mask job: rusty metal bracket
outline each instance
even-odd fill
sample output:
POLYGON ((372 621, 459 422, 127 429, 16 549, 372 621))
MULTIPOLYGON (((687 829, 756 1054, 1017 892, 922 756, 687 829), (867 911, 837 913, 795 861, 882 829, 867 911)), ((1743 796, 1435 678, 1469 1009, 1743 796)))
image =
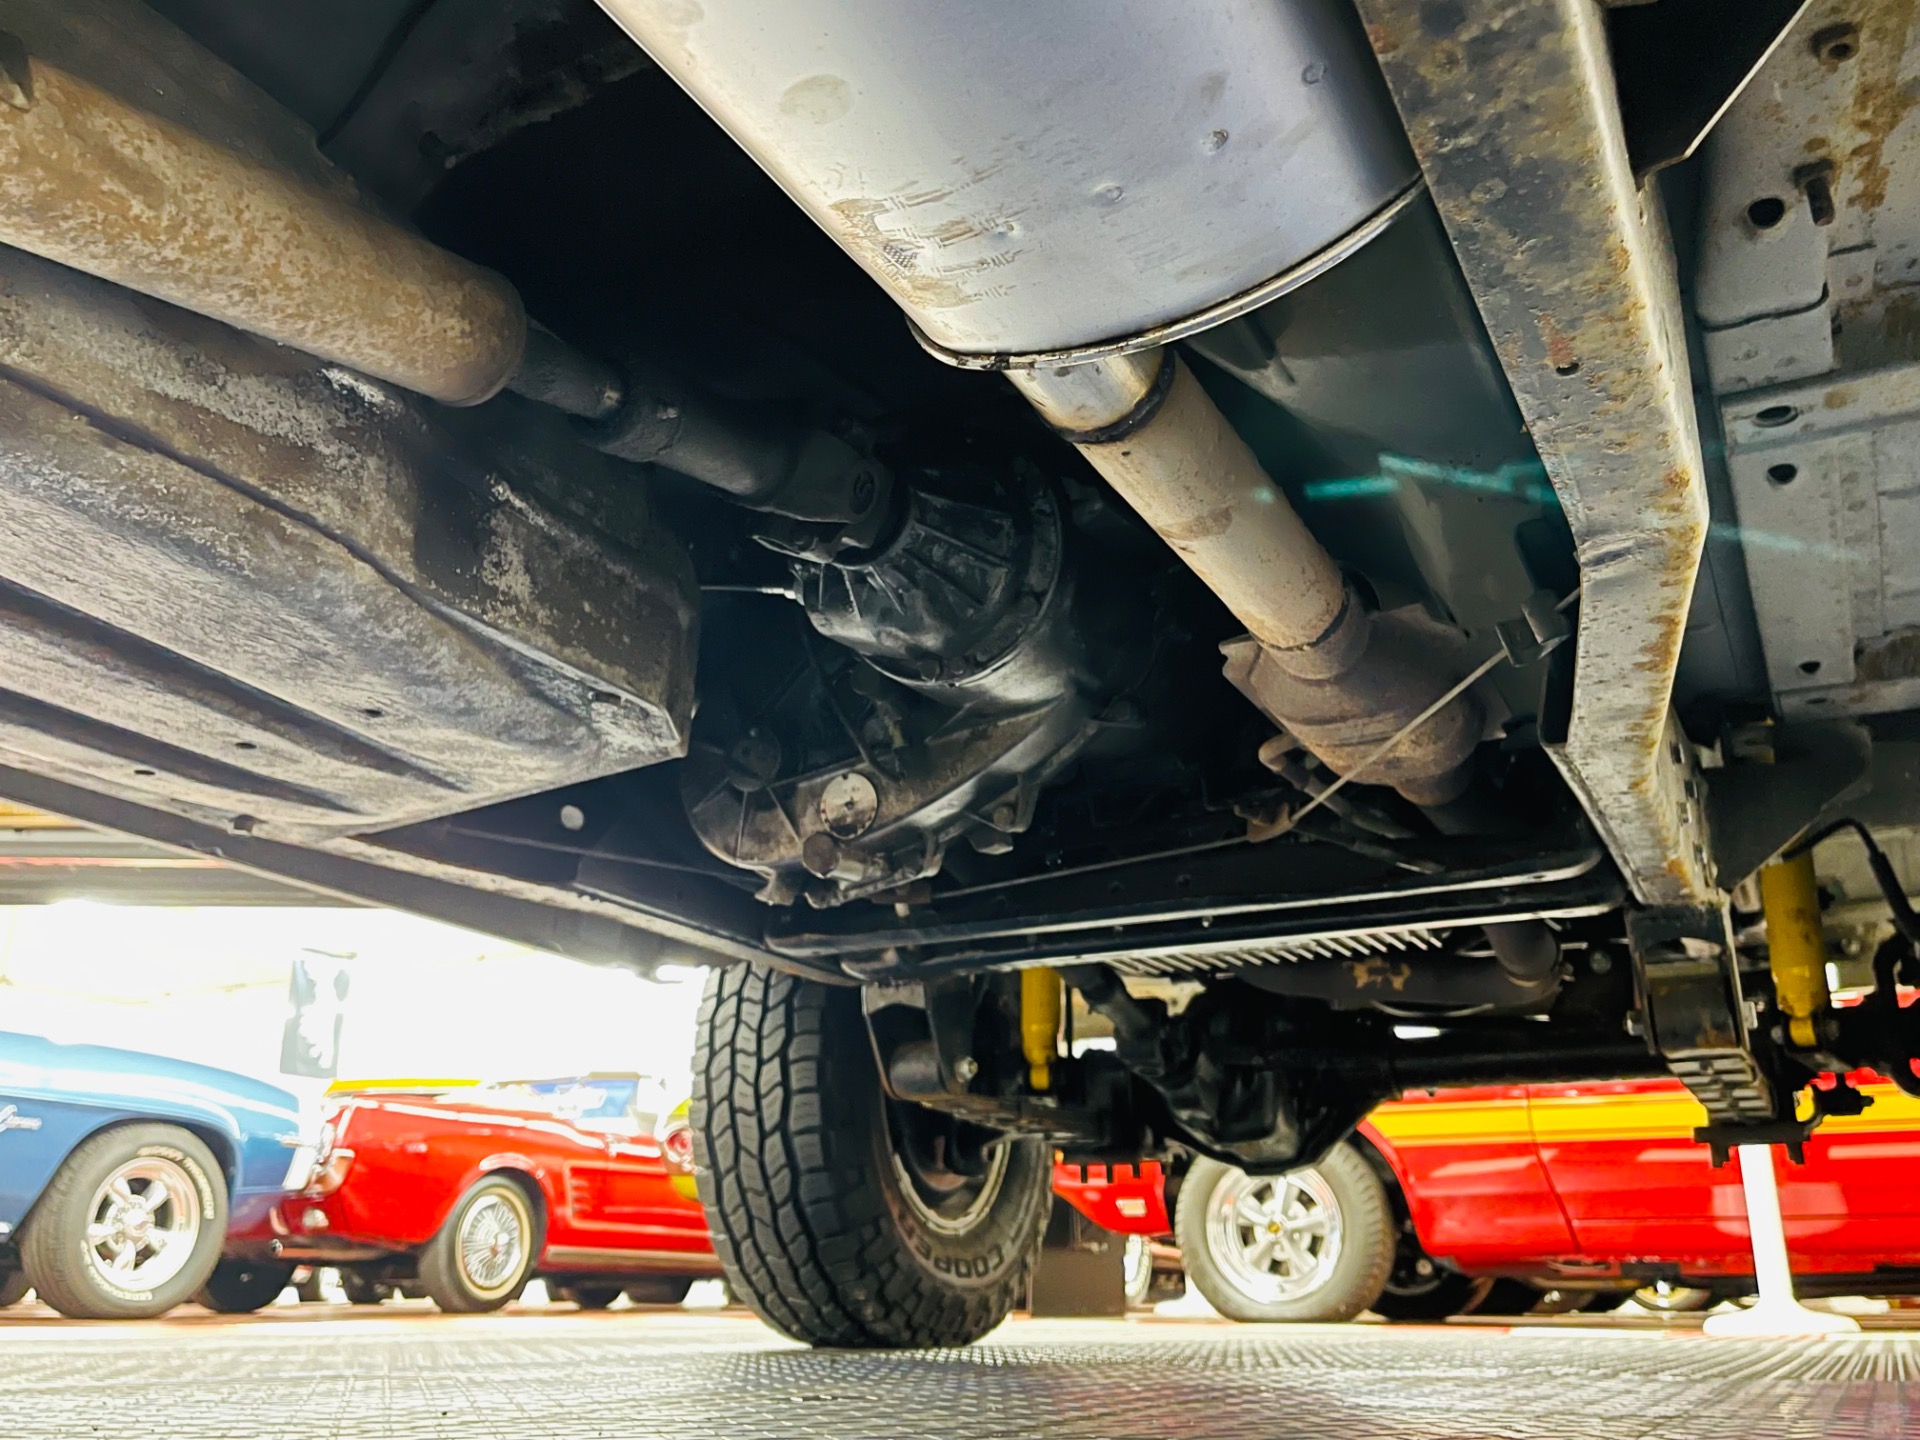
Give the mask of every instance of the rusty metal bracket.
POLYGON ((1778 1096, 1752 1049, 1747 1002, 1742 991, 1728 912, 1719 906, 1675 906, 1629 912, 1627 931, 1647 1040, 1706 1109, 1710 1129, 1767 1125, 1792 1117, 1791 1096, 1778 1096), (1783 1098, 1789 1107, 1783 1116, 1778 1107, 1783 1098))
POLYGON ((1673 255, 1658 197, 1638 188, 1623 131, 1602 10, 1589 0, 1359 0, 1360 11, 1479 309, 1572 530, 1582 577, 1576 673, 1563 736, 1547 736, 1551 753, 1643 904, 1714 904, 1697 773, 1669 703, 1687 613, 1705 541, 1708 506, 1673 255))

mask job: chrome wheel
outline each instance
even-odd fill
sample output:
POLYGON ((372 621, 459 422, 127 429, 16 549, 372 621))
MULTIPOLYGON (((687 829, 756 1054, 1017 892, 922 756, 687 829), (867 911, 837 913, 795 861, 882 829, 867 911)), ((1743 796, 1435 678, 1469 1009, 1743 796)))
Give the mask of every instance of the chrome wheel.
POLYGON ((1220 1182, 1209 1201, 1206 1232, 1209 1247, 1226 1279, 1250 1299, 1260 1304, 1288 1303, 1311 1294, 1329 1281, 1343 1245, 1343 1224, 1338 1202, 1328 1181, 1311 1168, 1279 1176, 1251 1176, 1235 1171, 1220 1182))
POLYGON ((187 1170, 175 1161, 157 1156, 141 1156, 117 1166, 97 1189, 88 1210, 85 1244, 87 1258, 97 1277, 113 1291, 148 1293, 175 1279, 193 1260, 202 1220, 199 1191, 187 1170))
POLYGON ((526 1262, 532 1228, 530 1210, 517 1192, 493 1188, 472 1201, 460 1217, 455 1247, 462 1276, 478 1298, 493 1299, 509 1291, 520 1281, 526 1262))

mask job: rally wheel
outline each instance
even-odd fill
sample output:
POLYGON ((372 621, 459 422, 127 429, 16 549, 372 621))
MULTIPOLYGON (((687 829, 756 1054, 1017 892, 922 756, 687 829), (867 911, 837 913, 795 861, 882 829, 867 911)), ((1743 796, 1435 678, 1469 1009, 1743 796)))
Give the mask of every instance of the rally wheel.
POLYGON ((1189 1278, 1220 1314, 1242 1321, 1344 1321, 1367 1309, 1381 1295, 1392 1269, 1396 1245, 1392 1213, 1383 1184, 1368 1162, 1344 1143, 1314 1165, 1275 1176, 1256 1176, 1207 1158, 1195 1161, 1182 1186, 1176 1211, 1176 1232, 1189 1278))
POLYGON ((160 1124, 133 1124, 102 1131, 77 1145, 58 1169, 23 1227, 20 1243, 21 1266, 40 1299, 66 1316, 97 1319, 136 1319, 157 1317, 193 1296, 207 1281, 220 1257, 228 1219, 225 1176, 205 1143, 183 1128, 160 1124))

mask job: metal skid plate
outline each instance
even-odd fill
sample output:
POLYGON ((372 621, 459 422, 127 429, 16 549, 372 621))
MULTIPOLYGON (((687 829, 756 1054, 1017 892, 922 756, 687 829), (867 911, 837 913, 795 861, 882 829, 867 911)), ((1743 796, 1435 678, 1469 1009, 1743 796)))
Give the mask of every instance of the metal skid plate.
MULTIPOLYGON (((662 760, 682 752, 691 708, 692 587, 684 552, 647 525, 644 495, 629 488, 622 546, 543 501, 564 489, 542 420, 510 405, 483 416, 443 412, 336 369, 14 251, 0 250, 0 652, 0 755, 8 765, 239 832, 302 841, 360 834, 662 760)), ((560 437, 567 482, 619 495, 621 482, 560 437)))

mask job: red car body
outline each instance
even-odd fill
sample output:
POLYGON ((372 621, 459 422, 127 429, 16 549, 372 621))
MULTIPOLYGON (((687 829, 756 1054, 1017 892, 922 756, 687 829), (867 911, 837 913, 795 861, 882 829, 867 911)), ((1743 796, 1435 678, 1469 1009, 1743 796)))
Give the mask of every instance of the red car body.
POLYGON ((507 1089, 349 1095, 337 1101, 329 1118, 332 1140, 313 1188, 279 1207, 280 1255, 314 1265, 387 1265, 396 1272, 439 1231, 459 1198, 483 1176, 509 1172, 538 1191, 542 1246, 532 1273, 561 1280, 616 1280, 641 1275, 713 1276, 721 1273, 692 1184, 690 1145, 683 1122, 618 1126, 565 1117, 536 1096, 507 1089))
MULTIPOLYGON (((1677 1080, 1630 1081, 1445 1090, 1383 1104, 1358 1130, 1399 1181, 1418 1240, 1429 1255, 1469 1275, 1572 1281, 1640 1280, 1711 1281, 1753 1274, 1738 1158, 1718 1169, 1691 1134, 1705 1115, 1677 1080)), ((1808 1142, 1803 1166, 1776 1154, 1776 1173, 1792 1266, 1809 1292, 1904 1291, 1920 1279, 1920 1102, 1876 1075, 1852 1077, 1875 1102, 1862 1116, 1829 1118, 1808 1142)), ((1130 1233, 1161 1234, 1168 1230, 1164 1173, 1151 1166, 1061 1170, 1059 1192, 1100 1224, 1130 1233)))

